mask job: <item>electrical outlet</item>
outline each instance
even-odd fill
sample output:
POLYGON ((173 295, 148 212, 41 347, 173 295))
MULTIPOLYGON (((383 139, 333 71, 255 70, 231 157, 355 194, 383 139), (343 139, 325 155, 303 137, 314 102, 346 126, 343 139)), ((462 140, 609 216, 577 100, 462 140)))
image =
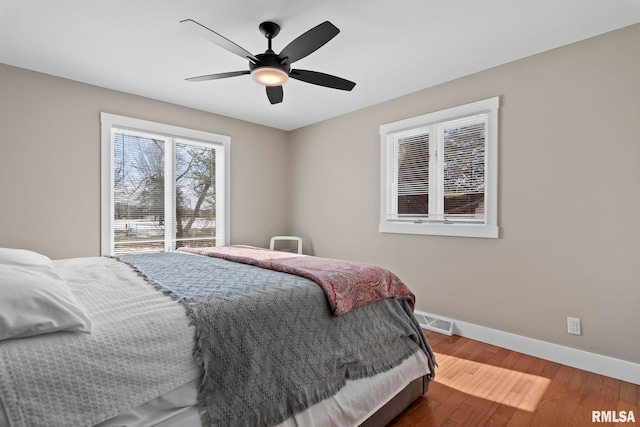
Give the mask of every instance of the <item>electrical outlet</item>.
POLYGON ((581 322, 580 318, 577 318, 567 317, 567 330, 569 334, 580 335, 581 335, 581 322))

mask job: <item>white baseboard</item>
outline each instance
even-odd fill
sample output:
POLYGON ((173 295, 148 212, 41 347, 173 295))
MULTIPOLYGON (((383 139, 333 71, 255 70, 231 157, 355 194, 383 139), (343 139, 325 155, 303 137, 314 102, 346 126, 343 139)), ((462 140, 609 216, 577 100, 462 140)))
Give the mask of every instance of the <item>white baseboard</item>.
MULTIPOLYGON (((568 347, 522 336, 453 319, 454 325, 454 334, 547 360, 632 383, 640 385, 640 364, 568 347)), ((438 316, 417 310, 416 314, 431 316, 438 316)))

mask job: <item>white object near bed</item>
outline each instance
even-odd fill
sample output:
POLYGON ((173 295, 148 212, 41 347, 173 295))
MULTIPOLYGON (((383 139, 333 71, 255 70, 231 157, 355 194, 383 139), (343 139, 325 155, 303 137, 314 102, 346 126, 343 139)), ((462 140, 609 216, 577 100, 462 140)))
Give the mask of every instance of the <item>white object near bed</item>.
POLYGON ((302 238, 294 236, 275 236, 271 238, 270 244, 270 248, 271 250, 275 250, 275 245, 276 241, 293 241, 297 242, 297 252, 298 254, 302 254, 302 238))

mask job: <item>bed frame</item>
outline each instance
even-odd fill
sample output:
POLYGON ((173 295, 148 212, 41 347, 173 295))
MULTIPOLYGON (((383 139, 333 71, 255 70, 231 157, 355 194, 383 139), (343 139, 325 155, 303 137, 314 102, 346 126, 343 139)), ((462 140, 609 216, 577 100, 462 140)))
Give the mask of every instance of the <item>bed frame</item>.
POLYGON ((430 378, 426 375, 418 378, 410 383, 386 404, 372 415, 359 426, 362 427, 382 427, 386 426, 396 417, 406 409, 416 400, 427 392, 429 385, 430 378))

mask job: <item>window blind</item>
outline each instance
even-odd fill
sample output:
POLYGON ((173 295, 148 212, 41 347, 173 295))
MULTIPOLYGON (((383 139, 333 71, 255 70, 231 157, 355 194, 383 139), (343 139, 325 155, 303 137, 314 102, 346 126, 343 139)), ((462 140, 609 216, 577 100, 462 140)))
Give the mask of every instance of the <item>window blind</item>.
POLYGON ((461 217, 482 219, 484 215, 485 167, 485 129, 486 115, 484 114, 442 124, 443 163, 442 167, 443 195, 444 199, 443 212, 444 216, 450 218, 461 217))
POLYGON ((113 225, 115 254, 137 252, 164 251, 164 210, 165 197, 164 174, 164 140, 151 135, 121 130, 114 130, 113 135, 114 158, 113 177, 114 220, 113 225))
POLYGON ((429 133, 424 133, 398 138, 397 145, 397 180, 398 214, 403 215, 423 215, 428 214, 429 174, 429 133))

